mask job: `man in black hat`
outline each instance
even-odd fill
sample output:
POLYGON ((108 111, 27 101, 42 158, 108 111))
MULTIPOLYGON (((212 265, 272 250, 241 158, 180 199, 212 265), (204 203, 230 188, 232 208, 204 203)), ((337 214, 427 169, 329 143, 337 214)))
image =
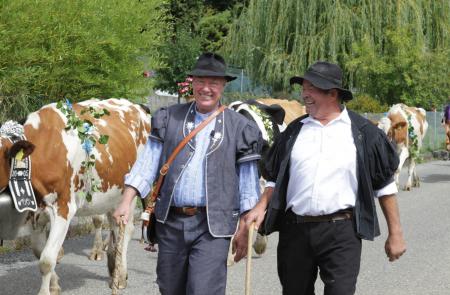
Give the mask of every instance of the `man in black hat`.
MULTIPOLYGON (((198 133, 178 154, 165 177, 155 206, 156 232, 159 249, 157 265, 157 281, 161 294, 166 295, 216 295, 225 295, 227 269, 226 262, 231 237, 235 232, 239 221, 238 231, 242 231, 244 213, 253 208, 259 198, 259 180, 257 166, 262 145, 262 137, 258 127, 251 121, 231 110, 225 109, 198 133)), ((236 78, 226 73, 226 64, 222 57, 213 53, 204 53, 198 59, 194 68, 189 74, 193 79, 194 102, 161 108, 153 114, 151 125, 152 130, 145 149, 139 156, 131 171, 125 178, 126 186, 121 203, 113 214, 118 222, 122 216, 128 221, 130 206, 135 196, 145 197, 150 191, 158 172, 179 143, 197 126, 220 106, 220 99, 226 83, 236 78)), ((246 233, 240 233, 239 238, 235 240, 236 255, 243 256, 247 249, 246 233)))
POLYGON ((342 87, 342 71, 338 65, 320 61, 310 66, 303 77, 296 76, 290 79, 291 84, 297 83, 303 85, 302 97, 308 114, 293 121, 275 142, 264 162, 269 182, 258 204, 245 217, 247 226, 253 221, 267 234, 279 230, 278 259, 278 273, 284 294, 314 294, 314 284, 320 268, 320 276, 325 286, 324 294, 331 295, 354 294, 360 265, 361 249, 361 239, 372 240, 380 234, 374 199, 378 199, 386 219, 389 231, 385 249, 390 262, 398 259, 406 250, 401 228, 396 197, 397 190, 393 177, 399 161, 395 151, 383 132, 364 118, 346 108, 342 103, 353 99, 352 92, 342 87), (263 223, 265 209, 267 214, 263 223))

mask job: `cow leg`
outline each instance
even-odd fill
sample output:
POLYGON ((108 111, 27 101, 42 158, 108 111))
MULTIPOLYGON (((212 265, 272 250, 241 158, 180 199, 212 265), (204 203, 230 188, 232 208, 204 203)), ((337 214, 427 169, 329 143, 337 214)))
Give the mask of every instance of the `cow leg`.
POLYGON ((104 249, 102 234, 102 227, 104 220, 104 215, 96 215, 92 217, 92 218, 95 230, 95 234, 93 246, 89 259, 91 260, 95 260, 99 261, 103 259, 103 253, 104 255, 103 247, 104 249))
POLYGON ((409 171, 407 172, 411 173, 412 177, 412 186, 415 187, 420 187, 420 180, 417 174, 416 168, 416 164, 414 159, 410 159, 410 162, 409 171))
POLYGON ((44 248, 40 256, 39 266, 42 276, 42 284, 38 295, 57 295, 61 293, 61 289, 58 282, 59 279, 55 271, 55 268, 58 254, 61 248, 67 233, 69 227, 70 221, 74 215, 76 209, 74 206, 72 209, 69 203, 69 211, 66 219, 57 214, 57 208, 50 206, 46 207, 49 214, 50 222, 50 230, 48 238, 44 248))
MULTIPOLYGON (((124 233, 122 250, 121 265, 119 269, 116 270, 119 272, 119 289, 124 289, 127 285, 127 280, 128 276, 127 271, 127 259, 126 255, 128 247, 129 241, 131 240, 134 230, 134 212, 136 203, 134 201, 130 207, 130 215, 127 223, 124 228, 124 233)), ((110 233, 109 244, 107 252, 108 268, 110 276, 112 277, 116 268, 116 255, 115 251, 119 235, 119 226, 115 222, 112 216, 112 211, 108 215, 108 219, 110 223, 111 231, 110 233)), ((112 288, 112 280, 110 286, 112 288)))
POLYGON ((232 248, 234 236, 233 236, 230 243, 227 259, 227 266, 230 267, 234 265, 235 264, 234 260, 234 256, 235 256, 232 252, 232 248))
MULTIPOLYGON (((399 186, 399 175, 402 168, 406 160, 409 156, 409 152, 407 148, 406 147, 402 147, 399 151, 399 165, 397 171, 396 170, 394 177, 398 188, 399 186)), ((406 191, 406 187, 405 185, 405 189, 406 191)))
POLYGON ((408 176, 406 184, 404 188, 404 190, 410 191, 412 186, 414 186, 413 181, 413 177, 415 173, 415 161, 411 156, 409 159, 408 174, 408 176))

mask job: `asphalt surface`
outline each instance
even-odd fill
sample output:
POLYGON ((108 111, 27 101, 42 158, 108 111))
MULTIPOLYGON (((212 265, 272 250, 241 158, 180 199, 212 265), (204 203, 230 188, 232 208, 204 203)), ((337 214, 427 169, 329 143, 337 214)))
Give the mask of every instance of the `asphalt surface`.
MULTIPOLYGON (((413 294, 428 295, 450 295, 450 161, 433 161, 418 166, 418 173, 422 181, 421 187, 408 192, 401 191, 398 196, 403 227, 408 249, 404 256, 398 262, 390 263, 384 252, 384 244, 387 234, 384 218, 378 209, 382 235, 373 242, 363 242, 362 262, 356 294, 363 295, 409 295, 413 294)), ((93 235, 68 239, 64 244, 65 256, 56 268, 64 294, 83 294, 90 295, 111 294, 109 287, 109 279, 105 261, 88 261, 89 252, 93 239, 93 235)), ((41 283, 37 261, 29 249, 24 251, 0 255, 0 295, 30 294, 37 294, 41 283)), ((148 295, 159 294, 155 280, 156 254, 144 251, 143 245, 138 243, 139 231, 136 229, 134 237, 130 244, 128 255, 129 278, 128 287, 119 294, 148 295)), ((252 275, 252 294, 282 294, 276 271, 276 254, 277 234, 269 236, 268 250, 264 256, 259 258, 254 255, 252 275)), ((227 295, 244 294, 245 260, 229 268, 227 288, 227 295)), ((319 279, 316 285, 316 294, 322 294, 323 286, 319 279)), ((402 184, 405 180, 404 170, 401 179, 402 184)))

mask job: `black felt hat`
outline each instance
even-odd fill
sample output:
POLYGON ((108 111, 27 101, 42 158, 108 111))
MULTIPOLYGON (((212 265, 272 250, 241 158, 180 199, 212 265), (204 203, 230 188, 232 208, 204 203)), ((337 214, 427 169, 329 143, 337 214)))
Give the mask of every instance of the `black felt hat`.
POLYGON ((303 80, 307 80, 313 85, 318 88, 326 90, 333 89, 337 89, 340 91, 342 99, 346 101, 351 100, 353 96, 351 91, 343 88, 342 85, 342 70, 338 65, 327 62, 322 61, 318 61, 309 67, 305 73, 303 77, 299 76, 295 76, 289 79, 291 85, 296 83, 301 84, 303 83, 303 80))
POLYGON ((237 78, 231 75, 227 74, 227 67, 224 59, 220 55, 213 53, 208 52, 204 53, 198 58, 193 70, 187 75, 192 76, 216 77, 224 77, 227 81, 231 81, 237 78))

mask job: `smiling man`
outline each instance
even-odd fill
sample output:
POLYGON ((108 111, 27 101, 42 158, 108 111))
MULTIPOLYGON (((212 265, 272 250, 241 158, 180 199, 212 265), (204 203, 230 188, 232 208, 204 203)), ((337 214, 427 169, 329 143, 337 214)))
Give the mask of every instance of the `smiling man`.
POLYGON ((319 271, 325 286, 324 294, 331 295, 354 294, 360 265, 361 249, 361 239, 372 240, 380 234, 374 198, 378 199, 386 219, 389 233, 385 246, 386 253, 390 261, 398 259, 406 250, 401 228, 396 197, 397 190, 393 176, 398 164, 398 158, 394 149, 382 131, 363 117, 347 109, 342 103, 353 98, 352 92, 342 87, 342 72, 339 66, 328 62, 317 62, 308 69, 303 77, 295 76, 290 79, 291 84, 297 83, 303 85, 302 97, 308 114, 293 121, 275 142, 264 161, 268 183, 259 203, 244 217, 247 227, 253 220, 268 234, 279 230, 278 259, 278 273, 284 294, 306 295, 315 294, 314 285, 319 271), (263 225, 264 212, 267 208, 267 215, 263 225))
MULTIPOLYGON (((257 166, 263 141, 259 129, 252 121, 231 110, 225 109, 198 133, 181 151, 176 157, 165 178, 155 205, 156 232, 159 249, 157 265, 157 282, 162 295, 225 295, 227 271, 226 262, 231 237, 235 232, 238 224, 239 238, 235 240, 236 257, 244 256, 247 248, 246 231, 241 233, 244 213, 253 208, 259 198, 259 180, 257 166)), ((220 106, 220 99, 227 82, 236 79, 226 73, 226 64, 222 57, 213 53, 204 53, 198 59, 194 68, 189 74, 193 79, 194 102, 175 105, 157 110, 152 118, 151 133, 144 152, 138 158, 131 171, 126 177, 125 182, 127 186, 123 194, 123 200, 114 214, 117 221, 122 217, 128 219, 131 202, 137 194, 144 198, 150 191, 158 172, 179 143, 203 121, 220 106)))

